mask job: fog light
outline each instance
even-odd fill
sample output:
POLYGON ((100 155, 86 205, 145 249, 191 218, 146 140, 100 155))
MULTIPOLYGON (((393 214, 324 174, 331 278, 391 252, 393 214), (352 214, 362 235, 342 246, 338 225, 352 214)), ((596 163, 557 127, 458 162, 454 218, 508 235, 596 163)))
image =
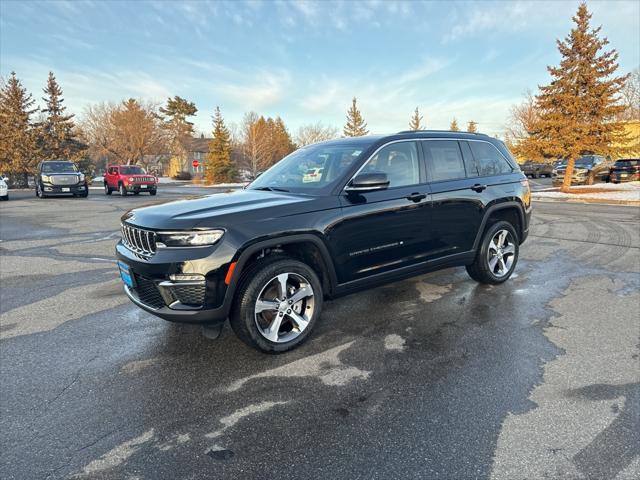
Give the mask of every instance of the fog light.
POLYGON ((172 274, 168 277, 173 281, 204 281, 204 276, 199 274, 172 274))

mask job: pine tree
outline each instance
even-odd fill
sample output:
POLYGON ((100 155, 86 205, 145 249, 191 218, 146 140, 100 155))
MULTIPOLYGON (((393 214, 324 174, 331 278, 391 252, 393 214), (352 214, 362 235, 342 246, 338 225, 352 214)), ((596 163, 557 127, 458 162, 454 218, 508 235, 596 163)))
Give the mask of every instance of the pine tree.
POLYGON ((34 106, 35 101, 30 93, 25 89, 17 78, 15 72, 11 72, 8 81, 0 86, 0 172, 7 172, 22 178, 26 185, 27 175, 33 172, 38 162, 38 153, 36 143, 36 133, 31 122, 31 116, 38 110, 34 106))
POLYGON ((356 97, 353 97, 352 104, 347 113, 347 122, 342 130, 345 137, 355 137, 367 135, 369 132, 367 128, 367 125, 362 117, 361 113, 357 107, 357 101, 356 97))
POLYGON ((562 57, 559 66, 549 66, 548 70, 552 77, 550 84, 541 87, 536 99, 536 105, 539 115, 535 123, 533 132, 527 140, 538 146, 544 158, 568 158, 567 166, 564 178, 563 191, 569 190, 575 160, 585 153, 593 153, 613 156, 622 152, 614 145, 624 145, 626 141, 623 124, 616 120, 625 107, 619 103, 618 95, 624 86, 627 76, 615 77, 618 54, 615 49, 603 53, 599 52, 609 43, 607 39, 599 36, 601 27, 590 29, 591 16, 585 3, 581 3, 573 19, 575 26, 564 40, 558 40, 557 45, 562 57))
POLYGON ((216 107, 213 122, 213 137, 209 144, 209 152, 207 156, 206 173, 207 183, 222 183, 233 182, 237 176, 235 166, 231 159, 231 142, 230 133, 224 122, 219 107, 216 107))
POLYGON ((418 107, 416 107, 414 112, 411 118, 409 126, 410 129, 415 131, 420 130, 424 128, 424 125, 422 124, 423 116, 420 115, 418 107))
POLYGON ((451 123, 449 129, 451 131, 460 131, 456 118, 454 118, 451 123))
POLYGON ((185 140, 191 138, 194 132, 193 123, 187 118, 194 116, 198 111, 194 103, 187 100, 179 96, 175 96, 167 99, 166 107, 160 107, 159 110, 163 120, 162 128, 166 136, 166 141, 173 159, 180 164, 183 170, 185 167, 187 152, 185 146, 185 140))
POLYGON ((471 133, 475 133, 478 131, 477 128, 477 122, 476 122, 472 120, 468 122, 467 128, 467 132, 471 133))
POLYGON ((73 120, 74 114, 66 114, 62 90, 57 81, 53 72, 49 72, 47 84, 43 91, 46 96, 42 98, 46 105, 42 112, 47 116, 39 125, 39 144, 41 151, 41 159, 45 160, 66 159, 78 160, 87 148, 77 140, 75 133, 75 125, 73 120))

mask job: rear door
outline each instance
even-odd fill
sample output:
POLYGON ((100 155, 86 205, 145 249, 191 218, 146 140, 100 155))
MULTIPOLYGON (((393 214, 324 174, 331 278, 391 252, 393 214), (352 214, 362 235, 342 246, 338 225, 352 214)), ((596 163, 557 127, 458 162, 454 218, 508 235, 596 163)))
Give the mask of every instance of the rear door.
POLYGON ((421 141, 426 165, 426 171, 431 193, 433 238, 429 253, 431 257, 441 257, 471 250, 482 218, 483 209, 487 199, 484 192, 485 186, 481 185, 473 158, 466 142, 460 142, 454 139, 432 139, 421 141))
POLYGON ((378 150, 361 169, 358 173, 381 172, 387 173, 390 183, 388 189, 358 194, 343 194, 341 200, 343 207, 343 218, 332 228, 329 239, 340 283, 349 282, 414 264, 424 260, 431 236, 427 187, 418 141, 392 141, 378 150))

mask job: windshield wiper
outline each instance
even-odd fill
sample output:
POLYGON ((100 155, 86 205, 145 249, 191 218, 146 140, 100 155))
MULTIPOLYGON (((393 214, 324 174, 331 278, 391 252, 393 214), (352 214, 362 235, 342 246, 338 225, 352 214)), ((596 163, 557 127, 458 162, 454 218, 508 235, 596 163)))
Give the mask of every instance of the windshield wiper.
POLYGON ((289 190, 280 187, 276 187, 262 186, 264 187, 260 187, 252 188, 255 190, 272 191, 289 192, 289 190))

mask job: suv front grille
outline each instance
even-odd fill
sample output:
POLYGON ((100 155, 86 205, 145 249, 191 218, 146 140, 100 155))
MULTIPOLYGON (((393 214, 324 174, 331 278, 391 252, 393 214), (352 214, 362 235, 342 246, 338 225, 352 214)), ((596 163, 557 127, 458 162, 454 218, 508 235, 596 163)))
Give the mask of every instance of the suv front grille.
POLYGON ((154 281, 141 276, 137 274, 134 274, 135 278, 135 291, 140 301, 145 304, 155 309, 161 308, 165 306, 164 300, 159 290, 154 281))
POLYGON ((122 239, 125 246, 136 254, 148 257, 156 253, 156 236, 155 232, 139 228, 123 223, 121 226, 122 239))
POLYGON ((62 175, 56 174, 58 175, 50 175, 51 184, 56 185, 74 185, 78 183, 78 175, 62 175))

